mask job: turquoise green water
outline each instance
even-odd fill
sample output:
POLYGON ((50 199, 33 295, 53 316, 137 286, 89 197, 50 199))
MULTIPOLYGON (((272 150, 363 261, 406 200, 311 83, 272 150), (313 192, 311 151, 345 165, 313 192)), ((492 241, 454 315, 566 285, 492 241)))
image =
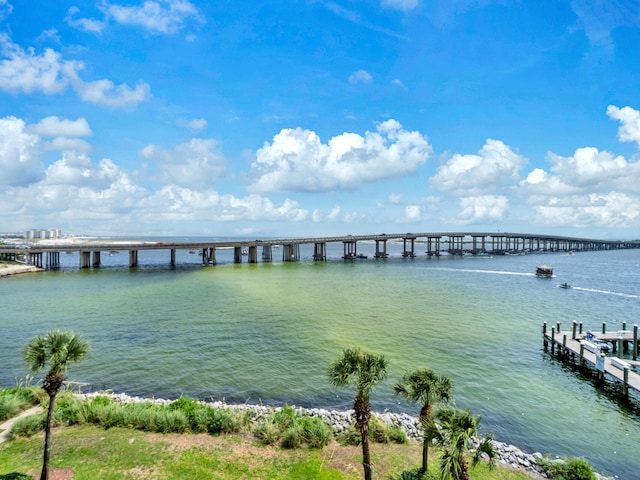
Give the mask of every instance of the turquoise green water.
POLYGON ((542 350, 541 323, 570 325, 573 320, 584 322, 584 327, 599 331, 604 320, 610 329, 620 329, 624 320, 630 327, 640 319, 639 274, 640 251, 629 251, 474 258, 404 259, 396 255, 386 260, 370 260, 346 263, 336 258, 324 263, 225 264, 224 255, 218 255, 222 265, 204 268, 187 262, 195 260, 185 255, 180 266, 171 270, 162 254, 140 259, 142 267, 131 270, 116 263, 101 269, 78 271, 70 259, 64 270, 0 280, 0 314, 3 333, 0 343, 0 384, 11 385, 27 374, 20 352, 29 339, 52 328, 74 329, 89 339, 94 349, 90 358, 70 370, 70 379, 136 395, 174 398, 182 394, 238 402, 350 408, 353 393, 332 388, 325 377, 328 366, 349 345, 384 354, 389 358, 389 379, 373 391, 374 408, 417 413, 417 409, 395 398, 390 387, 406 370, 425 365, 453 379, 455 403, 483 415, 483 426, 498 438, 532 452, 584 456, 600 469, 630 479, 640 470, 640 423, 637 409, 620 404, 615 395, 552 358, 542 350), (533 272, 540 262, 555 266, 556 279, 536 279, 533 272), (575 287, 569 291, 557 288, 564 280, 575 287))

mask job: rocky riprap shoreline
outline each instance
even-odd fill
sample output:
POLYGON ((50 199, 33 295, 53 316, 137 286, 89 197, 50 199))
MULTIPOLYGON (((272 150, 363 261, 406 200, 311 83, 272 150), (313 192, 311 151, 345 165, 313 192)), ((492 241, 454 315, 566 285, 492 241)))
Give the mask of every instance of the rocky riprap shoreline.
MULTIPOLYGON (((547 477, 537 464, 537 459, 542 458, 542 454, 538 452, 529 454, 512 445, 496 441, 492 441, 497 454, 498 463, 503 466, 518 470, 533 472, 543 478, 547 477)), ((317 408, 292 407, 301 415, 318 416, 333 427, 334 434, 338 435, 348 429, 353 422, 353 410, 340 411, 317 408)), ((380 412, 373 412, 374 415, 387 424, 398 427, 404 431, 411 440, 420 441, 421 435, 418 418, 404 413, 380 412)), ((254 413, 254 421, 258 422, 263 417, 280 409, 282 407, 271 407, 263 405, 243 404, 228 404, 222 401, 203 402, 203 404, 216 408, 221 408, 242 411, 250 411, 254 413)), ((170 404, 173 400, 161 399, 153 399, 131 396, 121 393, 110 393, 97 392, 86 394, 76 394, 76 397, 89 400, 97 396, 105 396, 120 403, 149 402, 166 405, 170 404)), ((480 440, 476 439, 476 446, 480 440)))

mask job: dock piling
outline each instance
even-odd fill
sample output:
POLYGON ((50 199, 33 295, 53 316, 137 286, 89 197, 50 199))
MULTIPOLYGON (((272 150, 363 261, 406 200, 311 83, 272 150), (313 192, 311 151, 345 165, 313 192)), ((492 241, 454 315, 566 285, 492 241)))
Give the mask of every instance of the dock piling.
POLYGON ((628 395, 629 372, 629 367, 625 365, 623 372, 623 393, 624 395, 628 395))
MULTIPOLYGON (((551 356, 569 362, 573 365, 577 360, 580 370, 585 371, 589 365, 593 365, 597 374, 597 382, 605 382, 605 375, 622 385, 622 393, 626 396, 630 389, 640 393, 640 375, 633 371, 628 363, 621 359, 614 356, 610 357, 600 350, 597 345, 581 338, 571 338, 573 333, 557 331, 555 325, 549 332, 545 321, 542 328, 545 345, 545 352, 547 352, 546 344, 551 341, 551 356), (556 346, 558 350, 556 355, 555 350, 556 346), (559 335, 563 335, 560 341, 559 335)), ((609 336, 607 341, 612 343, 616 350, 623 348, 624 342, 630 341, 626 332, 615 337, 609 336)), ((637 325, 634 325, 634 338, 637 339, 637 325)), ((636 355, 638 346, 634 341, 634 347, 636 355)))
POLYGON ((602 334, 605 334, 606 332, 606 323, 604 320, 602 323, 602 334))
POLYGON ((577 322, 575 321, 573 321, 572 328, 572 339, 575 340, 576 340, 577 324, 577 322))
POLYGON ((635 324, 633 330, 633 352, 632 356, 634 361, 638 360, 637 359, 638 353, 638 326, 639 325, 635 324))

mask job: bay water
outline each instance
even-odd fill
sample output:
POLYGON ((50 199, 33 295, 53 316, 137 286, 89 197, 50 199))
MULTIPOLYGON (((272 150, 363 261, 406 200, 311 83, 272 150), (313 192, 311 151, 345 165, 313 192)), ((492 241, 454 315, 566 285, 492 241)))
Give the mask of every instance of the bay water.
POLYGON ((217 251, 217 266, 201 267, 199 256, 178 250, 176 268, 169 265, 169 251, 139 251, 139 267, 129 269, 127 251, 102 255, 102 267, 79 270, 77 254, 61 254, 61 269, 0 279, 0 385, 11 386, 24 380, 29 373, 22 357, 23 348, 35 336, 56 328, 80 332, 92 345, 91 357, 69 369, 69 379, 90 384, 93 390, 107 389, 132 395, 173 399, 181 395, 239 403, 351 409, 354 391, 334 389, 327 380, 327 368, 346 348, 354 346, 387 356, 389 377, 372 391, 373 409, 417 414, 420 407, 396 398, 391 387, 406 371, 425 366, 452 379, 454 404, 482 415, 482 431, 531 453, 584 457, 600 471, 627 479, 640 478, 640 411, 637 393, 624 400, 618 383, 597 384, 593 375, 581 373, 543 351, 542 322, 569 329, 573 320, 584 323, 582 328, 600 332, 603 320, 610 331, 640 323, 640 251, 635 250, 472 257, 427 257, 421 244, 416 245, 417 258, 402 258, 402 244, 390 244, 388 259, 372 259, 375 243, 358 242, 358 251, 369 255, 369 259, 342 261, 342 245, 328 244, 328 262, 312 262, 312 246, 301 247, 301 262, 282 263, 275 249, 273 263, 233 264, 233 251, 217 251), (556 270, 553 279, 535 278, 535 266, 546 262, 556 270), (566 281, 572 289, 557 288, 566 281))

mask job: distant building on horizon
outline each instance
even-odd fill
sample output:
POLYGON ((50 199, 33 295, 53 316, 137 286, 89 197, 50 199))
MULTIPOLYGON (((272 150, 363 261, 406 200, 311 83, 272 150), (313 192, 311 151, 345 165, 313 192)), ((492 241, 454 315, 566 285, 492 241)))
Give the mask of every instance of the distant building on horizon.
POLYGON ((25 239, 57 239, 62 238, 62 233, 61 229, 33 229, 25 231, 25 239))

